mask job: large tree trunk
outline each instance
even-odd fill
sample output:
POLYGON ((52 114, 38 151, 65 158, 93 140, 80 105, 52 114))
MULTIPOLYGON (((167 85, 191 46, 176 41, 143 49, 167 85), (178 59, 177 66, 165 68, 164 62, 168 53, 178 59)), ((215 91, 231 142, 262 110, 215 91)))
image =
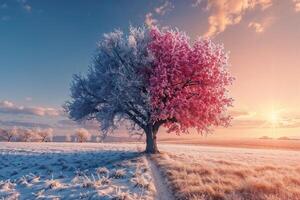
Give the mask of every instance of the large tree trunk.
POLYGON ((158 131, 158 126, 157 128, 154 126, 150 125, 150 127, 149 125, 146 131, 145 129, 146 135, 146 148, 145 152, 151 154, 159 153, 157 146, 156 137, 156 135, 158 131))

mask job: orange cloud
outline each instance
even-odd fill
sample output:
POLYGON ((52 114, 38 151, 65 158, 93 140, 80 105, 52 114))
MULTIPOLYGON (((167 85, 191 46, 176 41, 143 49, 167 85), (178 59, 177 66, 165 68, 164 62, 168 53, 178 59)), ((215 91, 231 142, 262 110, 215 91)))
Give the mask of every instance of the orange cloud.
POLYGON ((274 19, 275 18, 270 17, 268 18, 266 18, 259 22, 254 22, 254 21, 249 23, 248 27, 254 29, 254 30, 256 33, 260 33, 264 32, 267 27, 268 27, 273 23, 274 19))
POLYGON ((300 0, 293 0, 295 6, 295 10, 296 12, 300 12, 300 0))
POLYGON ((53 108, 37 107, 32 107, 18 106, 13 103, 14 102, 6 101, 0 101, 0 113, 13 114, 33 115, 38 116, 57 116, 61 115, 61 111, 53 108))
POLYGON ((272 0, 217 0, 219 1, 212 0, 208 0, 208 9, 212 11, 212 15, 210 15, 208 20, 209 24, 209 26, 208 30, 205 35, 205 36, 209 37, 214 36, 222 32, 230 25, 234 25, 240 23, 244 14, 248 11, 253 9, 259 6, 262 10, 264 10, 268 8, 272 5, 272 0))
POLYGON ((235 119, 244 118, 250 118, 254 116, 255 114, 256 113, 245 110, 240 109, 237 109, 230 111, 230 115, 235 119))
POLYGON ((258 33, 264 32, 264 27, 261 23, 255 22, 250 22, 248 26, 249 28, 253 28, 257 34, 258 33))
POLYGON ((230 113, 233 118, 233 120, 231 124, 231 128, 236 129, 259 129, 280 128, 300 128, 300 115, 296 113, 286 112, 288 111, 283 111, 278 114, 278 118, 275 122, 269 119, 269 117, 264 115, 264 113, 259 113, 251 112, 247 110, 238 109, 234 109, 230 113))

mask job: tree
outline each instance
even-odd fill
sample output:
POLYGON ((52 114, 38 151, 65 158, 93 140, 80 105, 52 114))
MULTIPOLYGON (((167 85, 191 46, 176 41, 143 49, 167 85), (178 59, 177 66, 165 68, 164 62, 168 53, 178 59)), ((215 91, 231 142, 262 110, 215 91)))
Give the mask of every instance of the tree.
POLYGON ((48 129, 38 130, 37 133, 38 137, 39 137, 41 142, 51 142, 53 138, 53 129, 51 128, 46 128, 48 129))
POLYGON ((105 135, 115 129, 120 122, 127 121, 131 124, 130 131, 142 130, 146 135, 146 153, 157 153, 156 136, 161 125, 168 127, 168 131, 178 133, 183 132, 187 133, 190 128, 196 128, 200 133, 209 131, 212 127, 221 125, 227 126, 231 117, 226 115, 226 108, 231 105, 232 99, 227 96, 227 87, 231 84, 232 80, 226 68, 228 57, 221 45, 217 45, 208 39, 198 39, 192 44, 186 34, 182 32, 165 28, 161 30, 155 27, 149 28, 131 28, 127 37, 120 30, 105 35, 98 45, 97 52, 86 76, 74 75, 71 90, 71 100, 66 103, 65 108, 71 119, 76 121, 95 120, 99 122, 102 132, 105 135))
POLYGON ((77 142, 83 143, 81 142, 87 142, 89 139, 90 141, 91 135, 86 129, 82 128, 81 128, 76 130, 76 134, 77 142))
POLYGON ((18 132, 18 129, 15 127, 11 128, 13 129, 0 129, 0 139, 4 140, 8 142, 12 141, 13 138, 17 136, 18 132))
POLYGON ((18 135, 18 140, 24 142, 28 142, 32 139, 36 137, 35 132, 33 130, 27 129, 20 129, 18 135))

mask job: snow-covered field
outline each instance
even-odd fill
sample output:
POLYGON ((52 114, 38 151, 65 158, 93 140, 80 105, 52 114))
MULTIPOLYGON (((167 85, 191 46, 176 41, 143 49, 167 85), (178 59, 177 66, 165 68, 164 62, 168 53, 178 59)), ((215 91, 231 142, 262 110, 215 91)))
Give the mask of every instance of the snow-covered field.
POLYGON ((153 199, 154 191, 154 187, 152 183, 152 178, 148 169, 147 159, 139 154, 140 149, 135 145, 118 144, 116 145, 91 144, 59 143, 0 143, 0 199, 117 199, 153 199))
POLYGON ((108 144, 86 143, 81 144, 75 143, 0 143, 0 199, 110 199, 161 199, 192 199, 193 195, 197 199, 233 199, 262 199, 266 196, 270 199, 287 199, 296 200, 300 195, 300 151, 295 151, 215 147, 209 146, 197 146, 160 144, 159 148, 163 153, 150 159, 139 153, 144 149, 144 144, 132 144, 122 143, 108 144), (175 197, 171 197, 166 184, 173 190, 175 197), (163 173, 157 173, 156 163, 163 173), (254 197, 250 195, 258 194, 254 197))

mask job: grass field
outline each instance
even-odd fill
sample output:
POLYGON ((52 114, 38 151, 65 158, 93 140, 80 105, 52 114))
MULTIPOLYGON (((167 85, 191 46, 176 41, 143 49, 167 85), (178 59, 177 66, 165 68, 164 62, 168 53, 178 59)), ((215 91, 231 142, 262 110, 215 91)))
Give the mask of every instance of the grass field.
POLYGON ((169 186, 174 192, 176 199, 195 199, 215 200, 219 199, 234 200, 243 200, 300 200, 300 152, 296 151, 235 148, 188 146, 168 145, 163 154, 151 157, 158 165, 163 174, 166 179, 169 186))
POLYGON ((243 139, 230 138, 220 139, 216 138, 212 139, 203 137, 190 139, 181 139, 179 136, 177 139, 173 138, 162 139, 160 142, 168 144, 176 144, 180 143, 181 144, 198 145, 205 146, 203 145, 210 146, 231 147, 247 148, 262 149, 280 149, 295 150, 299 151, 300 149, 300 140, 295 140, 290 139, 290 140, 268 139, 251 139, 247 138, 243 139))

